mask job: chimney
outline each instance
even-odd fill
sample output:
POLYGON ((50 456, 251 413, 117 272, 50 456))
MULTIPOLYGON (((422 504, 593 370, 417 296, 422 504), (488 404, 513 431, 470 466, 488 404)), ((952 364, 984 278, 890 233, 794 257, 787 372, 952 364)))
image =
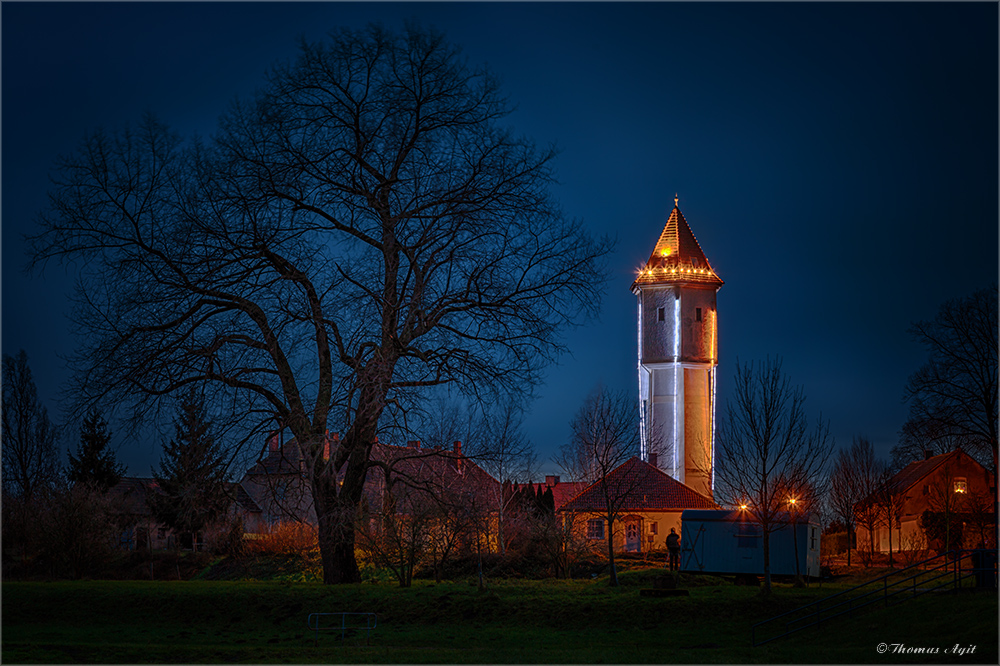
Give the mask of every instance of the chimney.
POLYGON ((273 453, 278 451, 280 447, 280 431, 276 430, 271 432, 268 437, 267 442, 267 448, 269 452, 273 453))
POLYGON ((650 452, 648 455, 648 463, 656 468, 658 465, 658 457, 656 453, 650 452))
MULTIPOLYGON (((331 437, 327 429, 324 441, 323 461, 329 461, 331 457, 331 437)), ((339 442, 339 433, 334 433, 332 436, 332 440, 335 444, 339 442)))
POLYGON ((933 457, 933 452, 929 449, 924 449, 924 460, 927 460, 933 457))
POLYGON ((454 464, 456 470, 461 472, 462 446, 460 441, 455 441, 453 444, 453 451, 455 455, 454 464))
POLYGON ((407 442, 407 447, 409 448, 413 448, 419 450, 420 448, 420 444, 419 440, 411 440, 407 442))
POLYGON ((558 485, 560 481, 560 477, 557 475, 545 475, 545 483, 546 487, 550 488, 558 485))

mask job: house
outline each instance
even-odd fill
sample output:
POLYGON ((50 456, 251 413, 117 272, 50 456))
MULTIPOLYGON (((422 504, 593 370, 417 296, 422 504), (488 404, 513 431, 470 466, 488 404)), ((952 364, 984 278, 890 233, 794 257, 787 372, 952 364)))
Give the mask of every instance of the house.
POLYGON ((156 550, 173 547, 173 532, 160 524, 153 515, 147 498, 158 489, 154 478, 134 477, 122 477, 117 484, 109 489, 108 496, 114 511, 114 519, 119 528, 119 541, 117 546, 124 550, 156 550))
MULTIPOLYGON (((499 503, 500 483, 473 461, 462 454, 461 442, 454 442, 452 449, 421 447, 420 441, 410 441, 404 446, 391 445, 376 441, 371 451, 372 466, 366 479, 363 509, 375 514, 385 507, 388 494, 394 498, 399 511, 413 511, 420 496, 431 497, 444 501, 451 499, 482 512, 495 511, 499 503), (389 470, 388 487, 384 470, 389 470)), ((294 521, 315 525, 317 521, 311 491, 300 449, 294 438, 281 442, 279 433, 273 433, 268 439, 264 457, 247 471, 239 484, 253 503, 260 508, 260 528, 283 522, 294 521)), ((331 448, 337 445, 339 435, 333 434, 326 440, 324 458, 329 459, 331 448)))
MULTIPOLYGON (((480 518, 481 529, 495 534, 496 524, 482 517, 498 511, 501 484, 461 452, 461 442, 455 442, 452 449, 444 450, 440 447, 422 448, 419 441, 411 441, 405 446, 394 446, 376 442, 371 451, 372 468, 368 471, 363 509, 373 516, 383 511, 391 503, 397 513, 417 512, 419 503, 433 500, 438 506, 449 503, 461 507, 465 514, 475 511, 480 518), (388 484, 383 470, 390 470, 388 484)), ((310 483, 300 448, 294 438, 283 440, 280 433, 272 433, 268 438, 261 458, 246 472, 238 483, 226 484, 232 503, 226 519, 242 518, 245 533, 260 534, 282 523, 317 524, 310 483)), ((157 522, 149 505, 149 499, 157 490, 156 479, 129 477, 121 480, 111 491, 122 530, 120 547, 131 550, 154 550, 174 547, 175 536, 172 530, 157 522)), ((325 443, 324 459, 329 459, 331 448, 337 446, 338 436, 334 433, 325 443)), ((194 543, 181 543, 181 547, 199 549, 203 543, 203 534, 194 535, 194 543)))
MULTIPOLYGON (((992 516, 993 499, 996 494, 993 475, 982 465, 959 448, 949 453, 933 456, 927 451, 923 460, 912 462, 889 479, 889 488, 898 499, 892 526, 892 550, 918 550, 943 547, 943 544, 929 543, 921 526, 920 519, 925 511, 954 513, 961 516, 969 528, 983 508, 992 516)), ((885 508, 878 498, 871 496, 856 505, 856 514, 860 516, 870 509, 878 511, 880 524, 874 529, 874 536, 859 520, 857 531, 858 549, 866 549, 873 537, 876 551, 888 552, 890 543, 885 508)), ((965 529, 965 547, 974 547, 981 537, 976 530, 965 529)))
POLYGON ((614 538, 615 550, 625 552, 642 552, 665 549, 671 527, 681 534, 681 513, 688 509, 718 509, 718 505, 712 500, 673 478, 654 465, 633 457, 607 474, 604 480, 619 508, 612 535, 607 532, 607 505, 601 480, 594 482, 558 509, 564 520, 572 520, 581 537, 587 538, 597 547, 606 548, 607 538, 614 538))
MULTIPOLYGON (((108 493, 114 513, 114 519, 119 528, 118 547, 124 550, 144 551, 180 548, 190 550, 201 550, 205 544, 204 534, 180 534, 156 520, 150 505, 150 498, 159 491, 158 482, 152 477, 123 477, 108 493)), ((239 514, 243 518, 245 525, 259 525, 261 510, 240 484, 228 483, 227 491, 233 502, 223 523, 239 514)))

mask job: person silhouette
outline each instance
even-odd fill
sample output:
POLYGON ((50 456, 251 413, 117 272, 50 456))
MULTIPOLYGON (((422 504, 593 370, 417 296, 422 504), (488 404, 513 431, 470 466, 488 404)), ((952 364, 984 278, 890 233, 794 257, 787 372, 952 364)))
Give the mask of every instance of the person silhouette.
POLYGON ((670 571, 674 571, 679 569, 680 539, 679 535, 677 535, 675 529, 671 527, 670 532, 666 539, 666 543, 669 554, 669 563, 670 571))

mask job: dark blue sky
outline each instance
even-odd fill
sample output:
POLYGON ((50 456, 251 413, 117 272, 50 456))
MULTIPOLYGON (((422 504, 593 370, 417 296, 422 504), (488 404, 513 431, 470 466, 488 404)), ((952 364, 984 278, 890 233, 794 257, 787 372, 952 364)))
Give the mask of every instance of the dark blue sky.
MULTIPOLYGON (((208 135, 231 99, 250 94, 272 62, 295 55, 297 37, 320 38, 331 28, 381 21, 394 28, 410 17, 445 31, 473 62, 489 64, 518 108, 511 124, 540 143, 559 145, 557 194, 567 213, 619 238, 600 321, 567 333, 571 354, 550 370, 525 426, 546 462, 565 439, 572 414, 595 383, 636 391, 636 305, 628 286, 651 251, 678 192, 681 208, 714 268, 727 283, 719 292, 720 409, 730 389, 735 363, 780 355, 793 382, 804 386, 810 412, 828 419, 839 445, 864 433, 886 454, 907 414, 900 397, 907 377, 925 358, 905 332, 912 320, 932 318, 942 302, 996 282, 998 270, 998 62, 997 3, 555 4, 4 3, 2 7, 2 352, 28 351, 39 391, 54 414, 66 375, 60 357, 76 345, 66 318, 72 273, 55 266, 41 276, 26 276, 21 234, 31 231, 34 214, 44 206, 50 168, 58 155, 72 150, 89 129, 118 127, 150 110, 181 132, 208 135)), ((160 444, 122 441, 120 455, 134 474, 147 474, 160 444)))

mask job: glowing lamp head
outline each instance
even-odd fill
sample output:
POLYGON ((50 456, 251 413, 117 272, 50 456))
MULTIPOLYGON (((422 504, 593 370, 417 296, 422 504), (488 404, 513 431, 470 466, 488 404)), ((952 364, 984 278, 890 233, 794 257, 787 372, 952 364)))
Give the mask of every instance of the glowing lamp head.
POLYGON ((741 504, 740 507, 740 509, 745 511, 749 507, 745 504, 741 504))

